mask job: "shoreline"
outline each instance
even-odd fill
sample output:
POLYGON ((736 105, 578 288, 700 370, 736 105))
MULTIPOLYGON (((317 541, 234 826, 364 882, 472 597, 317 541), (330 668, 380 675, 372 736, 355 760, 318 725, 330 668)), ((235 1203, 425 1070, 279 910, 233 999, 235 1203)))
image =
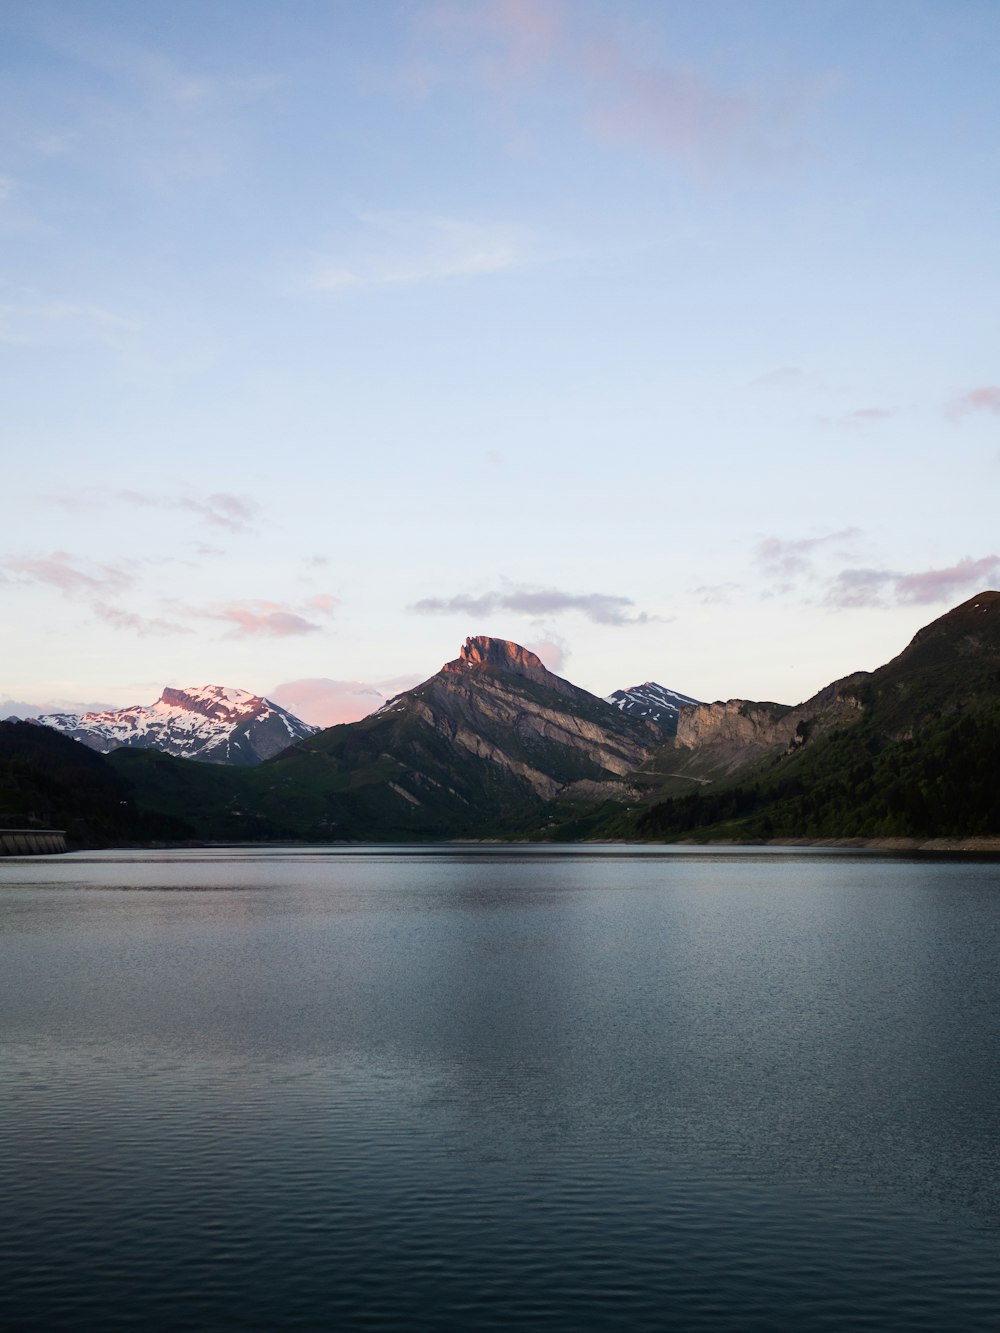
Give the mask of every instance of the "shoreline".
MULTIPOLYGON (((326 846, 347 847, 379 847, 422 846, 427 848, 452 846, 511 847, 571 847, 604 846, 730 848, 807 848, 839 850, 865 850, 930 855, 975 854, 1000 857, 1000 835, 967 837, 794 837, 763 839, 708 839, 686 838, 673 840, 600 838, 574 840, 500 837, 399 840, 355 839, 312 841, 289 839, 234 841, 193 840, 174 843, 154 842, 65 847, 59 850, 64 854, 110 851, 159 852, 234 849, 243 848, 306 849, 326 846)), ((3 859, 19 859, 16 853, 3 859)))
POLYGON ((806 847, 840 849, 875 850, 945 854, 952 853, 969 853, 1000 854, 1000 836, 976 837, 937 837, 933 838, 903 837, 779 838, 743 841, 739 840, 697 843, 690 839, 685 839, 683 845, 806 847))

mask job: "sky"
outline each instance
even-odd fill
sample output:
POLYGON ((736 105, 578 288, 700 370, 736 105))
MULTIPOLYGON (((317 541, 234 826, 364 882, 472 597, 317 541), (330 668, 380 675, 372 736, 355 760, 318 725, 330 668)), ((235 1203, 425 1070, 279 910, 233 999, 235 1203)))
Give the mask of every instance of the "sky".
POLYGON ((698 698, 803 700, 834 678, 888 661, 922 625, 1000 579, 1000 282, 1000 7, 992 0, 270 0, 6 1, 0 10, 0 372, 3 392, 0 698, 46 706, 150 704, 166 685, 223 684, 267 695, 320 725, 358 717, 454 658, 467 635, 492 634, 532 647, 550 668, 599 695, 649 679, 698 698))

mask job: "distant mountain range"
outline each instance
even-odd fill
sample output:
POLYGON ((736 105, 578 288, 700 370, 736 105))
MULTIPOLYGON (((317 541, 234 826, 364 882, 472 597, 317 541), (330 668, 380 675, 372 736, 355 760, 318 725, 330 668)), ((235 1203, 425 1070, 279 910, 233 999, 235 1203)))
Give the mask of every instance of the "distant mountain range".
MULTIPOLYGON (((123 747, 155 750, 176 757, 212 763, 244 766, 259 763, 320 730, 268 699, 240 689, 216 685, 166 689, 153 704, 79 712, 42 710, 23 704, 10 720, 29 720, 54 729, 104 754, 123 747)), ((615 692, 605 700, 628 715, 654 723, 664 738, 675 734, 679 709, 698 702, 652 682, 615 692)), ((523 655, 527 651, 508 644, 523 655)), ((380 712, 396 702, 392 699, 380 712)))
MULTIPOLYGON (((1000 759, 1000 592, 972 598, 920 631, 901 654, 879 670, 845 676, 799 706, 741 700, 701 704, 649 682, 601 700, 548 671, 535 655, 510 641, 472 637, 441 671, 360 721, 317 732, 265 700, 217 687, 167 692, 150 708, 95 715, 104 721, 61 718, 61 729, 111 753, 89 757, 100 766, 110 805, 79 819, 89 838, 380 840, 451 838, 673 838, 918 837, 1000 834, 996 773, 1000 759), (217 763, 193 763, 165 752, 170 744, 217 763)), ((73 741, 31 723, 0 723, 0 809, 29 822, 71 818, 85 794, 70 781, 54 789, 55 774, 81 772, 73 741), (53 739, 35 762, 32 746, 43 732, 53 739)))
POLYGON ((252 765, 278 754, 293 742, 304 739, 318 730, 269 700, 242 690, 210 685, 183 689, 165 688, 155 704, 96 712, 40 714, 33 721, 52 728, 104 754, 123 747, 152 749, 178 757, 219 764, 252 765))

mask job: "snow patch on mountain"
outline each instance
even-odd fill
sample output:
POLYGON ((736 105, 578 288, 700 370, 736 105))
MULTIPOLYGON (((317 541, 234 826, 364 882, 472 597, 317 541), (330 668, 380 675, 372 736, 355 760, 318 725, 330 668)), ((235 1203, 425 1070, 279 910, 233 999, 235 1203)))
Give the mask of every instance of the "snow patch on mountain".
POLYGON ((647 681, 640 685, 618 690, 605 697, 606 701, 628 715, 645 719, 655 723, 664 729, 665 733, 671 735, 676 732, 678 714, 682 708, 696 705, 701 701, 662 686, 655 682, 647 681))
POLYGON ((167 687, 155 703, 79 714, 60 712, 46 713, 33 720, 53 728, 104 754, 123 747, 153 749, 178 757, 215 763, 247 766, 262 762, 318 730, 269 700, 246 691, 223 686, 207 685, 180 689, 167 687))

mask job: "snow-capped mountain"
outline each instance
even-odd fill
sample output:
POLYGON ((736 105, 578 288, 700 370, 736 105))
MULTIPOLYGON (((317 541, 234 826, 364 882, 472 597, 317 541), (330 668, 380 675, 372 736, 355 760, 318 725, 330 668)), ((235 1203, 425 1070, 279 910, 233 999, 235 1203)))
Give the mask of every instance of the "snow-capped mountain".
POLYGON ((318 730, 271 701, 242 690, 210 685, 182 689, 166 688, 153 705, 84 713, 47 713, 34 719, 38 724, 47 725, 103 753, 124 747, 155 749, 174 756, 212 763, 249 766, 257 764, 318 730))
POLYGON ((615 691, 606 697, 606 701, 629 715, 654 722, 662 728, 667 735, 675 735, 680 708, 697 705, 700 701, 662 686, 655 682, 648 681, 643 684, 615 691))

